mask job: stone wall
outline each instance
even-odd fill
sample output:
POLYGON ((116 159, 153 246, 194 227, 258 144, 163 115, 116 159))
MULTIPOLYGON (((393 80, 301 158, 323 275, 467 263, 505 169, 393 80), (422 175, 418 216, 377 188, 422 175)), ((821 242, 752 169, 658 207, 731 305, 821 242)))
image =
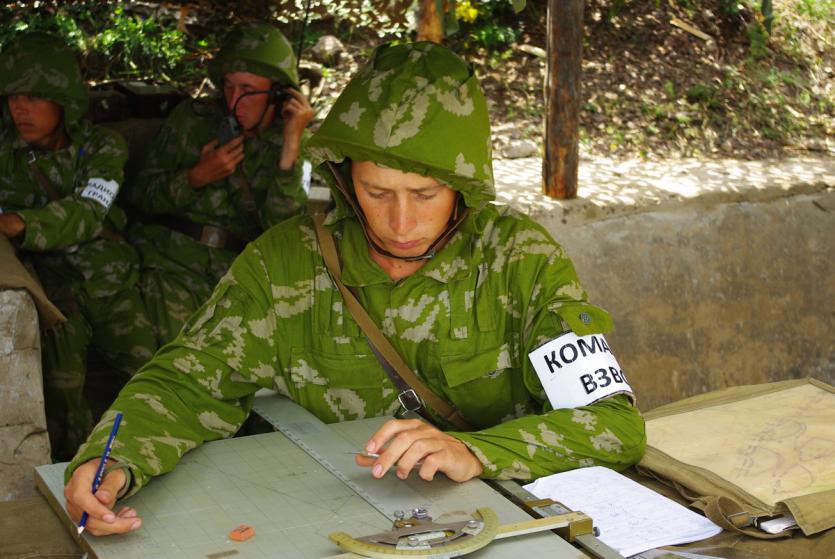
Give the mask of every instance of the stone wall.
POLYGON ((0 500, 11 500, 33 495, 35 491, 32 472, 34 466, 50 462, 50 451, 44 411, 41 366, 40 341, 37 310, 28 292, 24 290, 0 290, 0 500))
POLYGON ((830 189, 817 193, 777 197, 756 202, 704 203, 696 202, 566 226, 559 215, 541 214, 533 217, 548 228, 572 258, 591 300, 611 312, 616 329, 606 337, 636 390, 641 408, 647 410, 677 399, 725 387, 810 376, 835 385, 835 192, 830 189))

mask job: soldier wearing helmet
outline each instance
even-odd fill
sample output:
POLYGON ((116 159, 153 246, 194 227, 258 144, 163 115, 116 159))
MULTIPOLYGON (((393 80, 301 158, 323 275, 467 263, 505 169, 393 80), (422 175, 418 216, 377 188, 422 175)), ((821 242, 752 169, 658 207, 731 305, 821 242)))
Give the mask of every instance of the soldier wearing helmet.
POLYGON ((124 389, 68 468, 67 508, 74 518, 87 509, 92 533, 126 532, 142 525, 136 511, 128 508, 115 515, 89 493, 89 482, 117 410, 133 419, 119 434, 121 445, 110 456, 122 466, 104 481, 110 492, 139 490, 153 476, 170 470, 184 452, 206 440, 231 436, 248 415, 256 389, 272 387, 329 423, 402 413, 405 406, 421 415, 388 420, 366 443, 364 450, 379 456, 356 458, 377 479, 392 471, 404 479, 412 472, 427 480, 441 473, 458 482, 476 477, 529 480, 558 471, 593 465, 622 469, 638 461, 645 445, 644 422, 634 405, 632 393, 601 334, 612 328, 609 314, 589 303, 568 257, 543 228, 508 208, 495 205, 486 101, 470 66, 444 47, 430 43, 379 47, 343 92, 307 147, 323 178, 330 184, 335 204, 324 216, 298 216, 265 233, 241 254, 205 304, 164 352, 158 353, 124 389), (352 300, 337 283, 339 277, 408 366, 435 395, 453 407, 454 414, 441 413, 428 398, 412 407, 401 384, 387 372, 345 302, 352 300), (333 238, 341 272, 325 262, 333 238), (592 358, 598 369, 576 368, 575 363, 592 358), (547 373, 548 359, 561 370, 560 376, 547 373), (537 352, 545 352, 545 369, 537 352))
POLYGON ((216 57, 209 63, 209 76, 222 95, 216 98, 187 101, 178 106, 166 120, 138 176, 131 182, 129 194, 132 203, 145 214, 144 223, 133 230, 130 236, 143 258, 142 288, 161 344, 172 339, 188 316, 202 304, 243 246, 273 225, 300 211, 307 199, 302 184, 301 142, 304 130, 314 114, 308 101, 298 90, 296 59, 289 42, 277 29, 265 24, 239 26, 230 33, 216 57))
POLYGON ((67 317, 67 321, 43 333, 42 350, 46 410, 53 457, 69 459, 92 428, 91 408, 83 395, 88 345, 101 352, 112 369, 121 373, 124 381, 152 355, 156 342, 137 287, 139 260, 135 250, 115 233, 125 224, 125 215, 115 202, 128 152, 124 140, 112 131, 97 127, 82 119, 87 107, 88 94, 73 53, 59 40, 40 32, 21 36, 0 53, 0 91, 3 124, 0 134, 0 231, 17 245, 22 259, 34 267, 48 295, 67 317))

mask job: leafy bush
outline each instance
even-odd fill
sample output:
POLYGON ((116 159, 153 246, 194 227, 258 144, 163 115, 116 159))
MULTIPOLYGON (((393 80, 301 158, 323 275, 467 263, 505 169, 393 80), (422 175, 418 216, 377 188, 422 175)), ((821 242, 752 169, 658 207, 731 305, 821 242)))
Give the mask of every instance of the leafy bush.
POLYGON ((489 49, 495 49, 508 46, 518 40, 521 31, 517 23, 517 17, 514 13, 514 4, 506 0, 484 0, 480 1, 466 0, 458 0, 456 7, 456 16, 459 21, 459 31, 456 36, 464 41, 468 47, 483 47, 489 49))
POLYGON ((62 37, 79 55, 80 62, 89 80, 96 82, 119 79, 161 78, 179 85, 187 84, 204 75, 199 53, 210 50, 216 41, 213 36, 195 41, 177 28, 176 13, 162 8, 149 8, 145 5, 120 4, 116 6, 106 3, 87 0, 65 5, 34 5, 19 3, 6 4, 0 10, 0 43, 5 44, 18 34, 31 31, 42 31, 62 37))

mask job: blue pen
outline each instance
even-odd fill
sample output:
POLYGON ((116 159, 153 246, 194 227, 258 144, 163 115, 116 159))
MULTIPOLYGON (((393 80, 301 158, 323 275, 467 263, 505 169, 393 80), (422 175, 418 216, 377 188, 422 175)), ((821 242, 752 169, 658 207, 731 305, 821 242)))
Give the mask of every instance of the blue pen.
MULTIPOLYGON (((122 412, 117 412, 115 418, 114 423, 101 458, 92 486, 92 492, 95 493, 98 489, 101 483, 106 463, 122 419, 122 412)), ((77 528, 78 536, 84 531, 88 518, 88 513, 85 511, 82 515, 77 528)))

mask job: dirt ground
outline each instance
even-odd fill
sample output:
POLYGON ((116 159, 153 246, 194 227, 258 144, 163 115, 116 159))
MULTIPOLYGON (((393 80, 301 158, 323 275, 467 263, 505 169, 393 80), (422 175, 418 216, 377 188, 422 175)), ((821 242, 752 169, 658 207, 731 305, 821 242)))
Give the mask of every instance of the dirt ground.
MULTIPOLYGON (((581 154, 589 157, 640 158, 655 160, 671 157, 739 158, 745 159, 835 153, 835 9, 830 2, 820 2, 824 15, 811 11, 812 1, 790 0, 780 3, 771 37, 761 35, 762 19, 748 9, 731 15, 724 0, 688 1, 586 1, 585 40, 582 71, 581 154)), ((510 140, 529 139, 541 147, 543 132, 543 85, 547 60, 529 51, 546 47, 546 14, 541 2, 529 2, 530 6, 517 16, 522 38, 511 47, 492 50, 472 47, 463 36, 452 36, 446 43, 474 63, 490 104, 496 154, 500 157, 510 140)), ((357 33, 346 47, 350 55, 336 68, 329 68, 316 104, 323 115, 371 46, 357 33)))

